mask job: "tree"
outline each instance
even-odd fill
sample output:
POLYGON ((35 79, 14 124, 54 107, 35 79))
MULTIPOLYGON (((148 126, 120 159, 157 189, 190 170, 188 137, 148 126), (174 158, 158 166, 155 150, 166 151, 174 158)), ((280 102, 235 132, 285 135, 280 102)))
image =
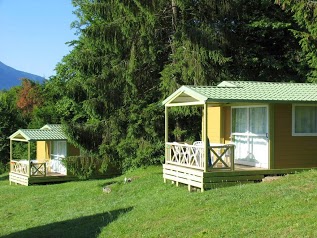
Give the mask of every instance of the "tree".
POLYGON ((317 1, 297 0, 277 0, 276 3, 281 5, 282 9, 283 9, 288 13, 292 13, 294 19, 299 27, 297 28, 292 28, 291 31, 298 40, 307 63, 309 67, 309 70, 307 74, 307 80, 311 82, 317 82, 317 24, 316 20, 317 16, 317 1))
MULTIPOLYGON (((73 142, 88 154, 111 161, 117 161, 125 168, 160 162, 164 149, 163 138, 164 112, 160 104, 163 98, 167 97, 181 85, 187 84, 202 85, 213 85, 223 80, 301 81, 307 70, 306 63, 295 38, 288 30, 299 27, 289 13, 282 10, 271 0, 238 0, 232 1, 182 0, 158 1, 138 0, 98 0, 73 0, 78 20, 72 24, 78 31, 78 39, 70 43, 74 48, 57 67, 56 81, 61 83, 62 93, 57 96, 56 110, 61 117, 67 133, 73 142)), ((172 115, 177 123, 171 127, 176 129, 174 134, 184 140, 196 138, 199 132, 184 129, 188 124, 200 126, 200 110, 196 108, 185 108, 172 115)))
POLYGON ((16 103, 19 91, 19 87, 14 87, 7 91, 0 91, 0 116, 1 114, 0 121, 0 164, 6 164, 10 159, 10 145, 8 137, 13 133, 20 128, 25 127, 27 123, 24 119, 19 109, 17 108, 16 103))
POLYGON ((31 118, 29 125, 28 123, 28 128, 40 128, 46 124, 61 124, 61 117, 57 102, 63 97, 63 94, 65 83, 58 78, 53 75, 50 79, 45 81, 43 85, 37 85, 37 88, 40 100, 39 99, 40 103, 34 106, 32 112, 30 116, 31 118))
POLYGON ((162 116, 153 116, 155 109, 163 110, 157 105, 162 95, 158 94, 160 74, 163 63, 167 58, 163 49, 165 41, 161 40, 166 37, 164 32, 161 28, 164 5, 164 1, 151 2, 147 1, 101 1, 73 1, 77 9, 78 22, 74 23, 80 35, 78 40, 73 42, 74 50, 57 66, 57 76, 66 82, 66 88, 64 96, 58 103, 65 126, 70 138, 87 153, 111 160, 121 161, 138 160, 151 160, 152 156, 140 152, 146 147, 156 148, 160 138, 156 134, 162 134, 161 130, 156 131, 154 135, 148 135, 147 132, 153 132, 151 128, 144 127, 144 118, 161 120, 148 123, 148 127, 155 125, 162 125, 162 116), (133 146, 133 150, 126 157, 126 153, 132 145, 139 145, 139 148, 133 146), (136 159, 138 155, 148 158, 136 159))
POLYGON ((43 103, 43 99, 41 97, 40 89, 40 85, 26 78, 22 78, 21 80, 22 82, 21 89, 19 90, 17 103, 17 107, 22 110, 22 112, 26 117, 30 117, 34 109, 34 108, 39 106, 43 103))
POLYGON ((292 15, 284 11, 271 0, 254 0, 248 1, 240 0, 235 3, 234 9, 234 13, 229 16, 227 20, 231 34, 228 45, 228 53, 232 58, 230 67, 230 71, 234 80, 268 81, 285 82, 292 81, 297 82, 301 82, 305 81, 305 75, 307 72, 307 65, 297 41, 290 30, 298 28, 297 23, 293 20, 292 15))
POLYGON ((212 85, 229 78, 226 64, 231 61, 231 57, 225 55, 227 36, 224 30, 225 25, 222 22, 226 15, 231 15, 231 4, 227 1, 195 1, 193 0, 179 1, 174 0, 172 4, 170 12, 171 19, 168 42, 170 48, 168 53, 169 55, 169 61, 164 63, 164 68, 162 72, 161 85, 161 90, 165 98, 182 85, 186 84, 203 85, 212 85))

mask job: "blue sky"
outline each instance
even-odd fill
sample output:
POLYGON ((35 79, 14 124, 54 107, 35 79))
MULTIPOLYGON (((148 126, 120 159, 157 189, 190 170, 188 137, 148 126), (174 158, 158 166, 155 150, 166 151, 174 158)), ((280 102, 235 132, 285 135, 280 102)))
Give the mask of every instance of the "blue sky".
POLYGON ((70 25, 72 21, 76 20, 76 16, 72 13, 74 10, 70 0, 0 0, 0 61, 5 64, 16 69, 48 78, 50 76, 55 74, 54 69, 57 63, 61 61, 62 57, 68 54, 71 49, 64 43, 76 39, 75 30, 71 29, 70 25))

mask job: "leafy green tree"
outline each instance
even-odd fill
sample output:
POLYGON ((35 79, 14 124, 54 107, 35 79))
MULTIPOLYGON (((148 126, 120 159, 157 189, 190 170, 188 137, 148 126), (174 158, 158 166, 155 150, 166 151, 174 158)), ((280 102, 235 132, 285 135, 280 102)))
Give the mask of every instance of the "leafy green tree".
POLYGON ((40 128, 46 124, 61 124, 61 116, 59 113, 57 102, 61 99, 63 94, 65 83, 53 75, 50 79, 45 81, 43 85, 38 85, 37 89, 38 89, 39 98, 41 98, 41 104, 34 106, 32 111, 30 124, 28 124, 28 128, 40 128))
POLYGON ((5 164, 10 160, 10 145, 8 137, 17 130, 27 125, 27 121, 25 121, 21 112, 17 107, 16 104, 19 92, 19 87, 14 87, 7 91, 0 91, 0 149, 0 163, 5 164))
POLYGON ((40 85, 31 80, 26 78, 22 78, 21 81, 22 81, 20 90, 19 90, 17 102, 17 107, 21 110, 25 117, 31 117, 31 115, 34 109, 35 108, 39 106, 43 103, 43 99, 41 96, 40 89, 40 85))

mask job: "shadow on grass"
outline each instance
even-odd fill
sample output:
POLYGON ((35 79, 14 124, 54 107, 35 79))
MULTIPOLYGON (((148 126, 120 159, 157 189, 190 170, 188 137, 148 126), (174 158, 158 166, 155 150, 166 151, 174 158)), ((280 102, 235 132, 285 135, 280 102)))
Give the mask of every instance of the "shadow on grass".
POLYGON ((7 235, 0 238, 14 238, 18 237, 29 238, 57 238, 55 237, 62 238, 66 237, 87 238, 98 237, 102 229, 112 222, 116 220, 121 215, 130 212, 134 207, 128 207, 130 208, 121 209, 89 216, 54 223, 42 226, 32 228, 7 235))
POLYGON ((112 182, 107 182, 102 184, 101 187, 109 186, 114 184, 118 184, 120 182, 116 181, 110 181, 112 182))

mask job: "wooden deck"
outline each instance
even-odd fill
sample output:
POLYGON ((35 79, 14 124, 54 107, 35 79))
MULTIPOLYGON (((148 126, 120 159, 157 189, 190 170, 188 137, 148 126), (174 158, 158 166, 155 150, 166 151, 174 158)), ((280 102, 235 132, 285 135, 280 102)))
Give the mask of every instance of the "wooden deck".
POLYGON ((11 185, 13 183, 28 186, 34 184, 50 183, 57 182, 62 182, 78 180, 78 178, 74 176, 64 175, 57 173, 47 173, 47 175, 45 176, 33 176, 29 177, 26 175, 21 174, 13 172, 10 172, 9 175, 9 180, 11 185))
POLYGON ((199 145, 189 145, 185 143, 171 142, 166 143, 165 163, 163 166, 163 174, 164 182, 170 180, 178 186, 180 184, 184 184, 188 186, 188 191, 193 188, 198 188, 202 191, 216 187, 219 187, 219 184, 231 184, 256 182, 260 182, 264 177, 271 176, 278 176, 302 171, 312 169, 310 168, 273 169, 267 169, 237 164, 234 163, 234 146, 230 144, 211 144, 207 147, 199 145))
POLYGON ((235 165, 235 171, 226 170, 228 171, 222 170, 221 172, 220 170, 204 172, 204 171, 191 168, 187 168, 179 165, 163 164, 163 176, 165 184, 169 180, 176 184, 177 187, 180 184, 184 184, 188 186, 188 190, 191 191, 193 187, 198 188, 202 191, 207 189, 211 189, 219 186, 219 184, 235 184, 261 182, 264 177, 271 176, 281 176, 286 174, 290 174, 303 171, 313 169, 311 168, 303 168, 281 169, 263 169, 249 166, 235 165))
POLYGON ((67 175, 55 172, 51 172, 47 167, 46 163, 42 163, 35 161, 27 161, 23 160, 21 161, 11 160, 10 164, 10 168, 9 179, 11 185, 13 183, 28 186, 32 184, 38 184, 52 182, 56 182, 71 181, 79 179, 74 176, 67 175))

